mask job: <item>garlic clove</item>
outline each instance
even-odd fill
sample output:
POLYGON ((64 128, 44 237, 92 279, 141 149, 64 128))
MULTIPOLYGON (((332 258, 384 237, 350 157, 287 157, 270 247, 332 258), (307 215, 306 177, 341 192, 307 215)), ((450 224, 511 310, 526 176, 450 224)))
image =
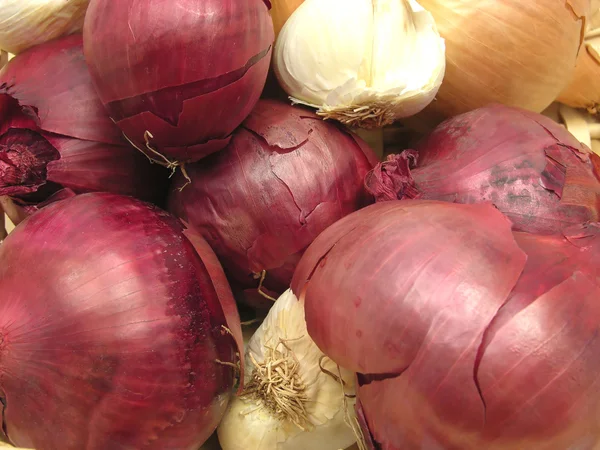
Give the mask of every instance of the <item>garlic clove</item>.
POLYGON ((398 119, 416 114, 432 101, 440 86, 445 72, 445 45, 437 30, 433 16, 413 0, 307 0, 297 8, 284 25, 276 41, 273 62, 275 73, 280 83, 294 102, 317 108, 317 113, 325 118, 335 119, 348 125, 368 128, 386 125, 398 119))
POLYGON ((354 374, 337 366, 334 362, 324 356, 309 336, 306 327, 303 305, 289 289, 275 303, 264 321, 250 340, 246 352, 247 369, 244 392, 232 400, 226 413, 218 428, 219 441, 223 450, 336 450, 348 447, 356 440, 353 427, 355 423, 354 408, 354 399, 346 396, 354 394, 354 374), (270 381, 270 394, 260 386, 270 381))

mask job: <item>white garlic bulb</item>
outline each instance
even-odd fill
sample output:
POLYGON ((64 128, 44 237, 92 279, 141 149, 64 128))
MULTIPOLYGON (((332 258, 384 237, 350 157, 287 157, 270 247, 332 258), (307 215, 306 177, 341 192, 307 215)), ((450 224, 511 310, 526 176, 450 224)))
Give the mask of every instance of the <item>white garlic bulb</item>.
POLYGON ((347 448, 355 442, 354 387, 354 374, 339 367, 322 353, 308 334, 304 316, 304 304, 288 289, 274 304, 264 321, 250 340, 247 347, 245 385, 243 393, 231 400, 229 407, 217 431, 222 450, 335 450, 347 448))
POLYGON ((1 0, 0 5, 0 48, 14 54, 18 54, 29 48, 59 37, 77 32, 82 30, 85 15, 89 0, 1 0))
POLYGON ((284 25, 275 44, 273 61, 275 73, 281 85, 294 103, 304 104, 318 109, 317 114, 351 125, 368 128, 386 125, 398 119, 416 114, 433 100, 441 84, 445 70, 445 44, 438 32, 433 17, 414 0, 305 0, 294 12, 284 25))

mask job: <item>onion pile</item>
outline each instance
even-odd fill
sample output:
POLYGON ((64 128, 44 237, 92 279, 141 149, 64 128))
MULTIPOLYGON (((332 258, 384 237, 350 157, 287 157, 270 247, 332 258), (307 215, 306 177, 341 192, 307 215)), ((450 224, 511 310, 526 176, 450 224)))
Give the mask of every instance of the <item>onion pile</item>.
POLYGON ((173 169, 181 162, 195 161, 226 146, 234 129, 244 120, 258 100, 268 72, 273 37, 273 26, 270 18, 268 0, 180 0, 175 4, 170 0, 153 0, 142 2, 134 0, 91 0, 84 26, 85 54, 98 92, 111 117, 129 139, 156 162, 173 169))
POLYGON ((197 449, 215 429, 228 404, 241 354, 241 329, 233 298, 215 255, 201 237, 187 230, 173 217, 155 207, 127 197, 111 194, 93 193, 77 196, 45 207, 18 226, 0 246, 0 393, 3 431, 13 444, 24 447, 75 450, 93 448, 197 449))
POLYGON ((600 129, 593 121, 600 101, 597 84, 600 0, 6 0, 0 9, 0 445, 34 450, 341 450, 448 450, 600 450, 600 157, 587 148, 600 129), (555 101, 567 129, 538 113, 555 101), (571 135, 574 107, 584 107, 578 120, 589 136, 571 135))
POLYGON ((600 245, 598 224, 580 225, 565 231, 564 236, 545 237, 511 232, 511 222, 490 204, 466 205, 423 200, 381 202, 345 217, 322 233, 305 253, 294 276, 291 289, 305 302, 307 330, 322 351, 342 366, 358 372, 359 406, 367 436, 386 449, 450 448, 504 450, 519 448, 562 450, 568 448, 593 449, 600 431, 594 412, 600 408, 600 388, 596 383, 600 345, 600 245))
POLYGON ((410 198, 429 199, 463 203, 491 202, 510 218, 515 230, 546 234, 556 233, 571 225, 600 220, 600 158, 579 142, 561 126, 542 115, 500 105, 492 105, 448 119, 415 146, 416 152, 408 151, 401 155, 388 155, 388 160, 378 165, 365 179, 366 188, 379 200, 410 198), (417 168, 409 169, 418 159, 417 168))
POLYGON ((248 118, 234 134, 230 143, 225 149, 196 164, 186 166, 192 184, 180 189, 185 182, 183 173, 174 178, 173 187, 169 200, 169 210, 202 234, 215 251, 231 279, 244 288, 258 288, 261 273, 266 272, 263 285, 267 290, 278 294, 287 289, 296 265, 304 250, 320 232, 340 218, 371 202, 361 181, 378 159, 360 138, 331 123, 323 122, 313 113, 303 108, 290 106, 274 100, 261 100, 248 118))
POLYGON ((8 195, 29 212, 61 189, 67 188, 77 193, 97 191, 106 191, 139 197, 145 200, 159 201, 163 194, 166 177, 160 167, 151 165, 143 155, 124 141, 119 130, 108 117, 94 90, 84 59, 81 35, 73 35, 37 46, 13 58, 0 73, 0 195, 8 195))

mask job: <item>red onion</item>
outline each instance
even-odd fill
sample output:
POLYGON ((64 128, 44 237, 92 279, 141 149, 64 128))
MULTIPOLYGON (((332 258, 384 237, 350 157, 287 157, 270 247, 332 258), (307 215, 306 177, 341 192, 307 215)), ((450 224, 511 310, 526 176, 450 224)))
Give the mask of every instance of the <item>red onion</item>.
POLYGON ((234 382, 234 366, 238 364, 242 340, 239 317, 223 272, 214 254, 202 238, 185 229, 177 219, 153 206, 128 197, 101 192, 77 196, 48 206, 28 218, 12 232, 0 247, 0 390, 3 430, 14 445, 43 449, 197 449, 215 429, 226 407, 234 382))
POLYGON ((322 350, 342 366, 359 372, 359 415, 369 439, 385 450, 439 449, 492 450, 534 449, 554 450, 595 448, 600 431, 597 414, 600 409, 600 386, 597 382, 600 359, 600 224, 581 225, 565 230, 564 236, 542 236, 510 232, 511 223, 490 204, 465 205, 425 200, 385 201, 349 215, 324 231, 305 252, 292 281, 292 289, 304 297, 308 332, 322 350))
POLYGON ((165 177, 161 168, 151 165, 144 156, 124 141, 120 132, 107 115, 94 90, 83 55, 82 35, 74 35, 37 46, 13 58, 0 74, 0 195, 9 195, 22 205, 37 205, 62 188, 68 188, 77 193, 104 191, 136 196, 148 200, 159 201, 165 183, 158 180, 165 177))
POLYGON ((444 122, 414 148, 418 153, 418 167, 410 172, 407 164, 417 156, 409 151, 402 156, 392 155, 366 178, 367 189, 379 200, 402 198, 415 198, 467 203, 491 201, 512 220, 514 229, 534 233, 553 234, 571 225, 600 220, 600 182, 598 178, 598 157, 558 124, 541 115, 501 105, 491 105, 450 119, 444 122))
POLYGON ((258 100, 267 75, 274 33, 267 0, 177 0, 150 0, 142 2, 135 0, 92 0, 87 11, 84 32, 86 58, 101 99, 111 116, 128 138, 157 162, 173 168, 180 162, 195 161, 226 146, 234 129, 244 120, 258 100))
POLYGON ((362 179, 376 162, 376 157, 361 139, 332 123, 324 122, 310 111, 273 100, 260 100, 253 112, 234 134, 228 147, 197 164, 188 166, 188 173, 192 183, 181 190, 177 189, 185 182, 181 174, 175 179, 169 202, 169 209, 187 222, 204 236, 215 251, 231 278, 243 287, 256 289, 259 283, 255 275, 267 270, 264 286, 269 290, 279 293, 288 288, 295 267, 304 250, 320 232, 342 217, 367 204, 368 196, 362 185, 362 179))

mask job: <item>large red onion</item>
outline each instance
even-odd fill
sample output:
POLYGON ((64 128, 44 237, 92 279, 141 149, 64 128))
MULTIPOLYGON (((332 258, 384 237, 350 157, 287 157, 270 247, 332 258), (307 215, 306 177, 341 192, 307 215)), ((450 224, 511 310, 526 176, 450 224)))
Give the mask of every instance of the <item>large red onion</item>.
POLYGON ((146 0, 91 0, 84 26, 85 55, 101 100, 118 126, 140 149, 161 164, 173 167, 179 162, 195 161, 226 146, 235 128, 244 120, 258 100, 267 75, 274 33, 267 0, 146 0))
POLYGON ((256 289, 259 283, 255 275, 267 270, 264 287, 279 294, 287 289, 297 262, 305 249, 319 233, 340 218, 367 204, 369 200, 362 184, 362 178, 376 163, 376 157, 361 139, 332 123, 324 122, 310 111, 273 100, 260 100, 253 112, 234 134, 230 143, 224 150, 194 165, 189 165, 187 170, 192 182, 183 189, 178 188, 186 182, 181 174, 175 178, 169 202, 169 209, 187 222, 205 237, 220 259, 231 278, 243 287, 256 289))
POLYGON ((341 365, 358 372, 360 412, 367 435, 384 450, 440 449, 491 450, 534 449, 538 450, 591 449, 597 444, 600 431, 597 415, 600 410, 600 386, 597 382, 600 364, 600 224, 581 225, 566 230, 564 236, 542 236, 511 232, 511 223, 490 204, 465 205, 433 201, 411 200, 382 202, 345 217, 322 233, 306 251, 293 278, 292 289, 304 297, 308 332, 323 351, 341 365))
POLYGON ((239 317, 224 274, 212 250, 201 237, 186 230, 177 219, 155 207, 128 197, 102 193, 83 194, 48 206, 26 219, 0 246, 0 393, 3 430, 14 445, 39 449, 89 450, 112 449, 197 449, 215 429, 227 405, 232 390, 242 342, 239 317))
POLYGON ((515 230, 547 234, 556 233, 569 226, 600 219, 600 204, 599 157, 578 141, 560 125, 541 115, 501 105, 491 105, 450 119, 442 123, 428 136, 414 147, 419 157, 417 168, 409 172, 409 164, 417 155, 409 151, 403 155, 392 155, 366 178, 367 189, 379 200, 402 198, 420 198, 465 203, 491 201, 512 220, 515 230))
POLYGON ((8 195, 23 205, 35 205, 62 188, 68 188, 77 193, 104 191, 135 196, 147 200, 158 201, 164 188, 166 177, 160 167, 150 164, 146 158, 124 140, 119 129, 112 123, 96 94, 83 56, 82 35, 73 35, 35 47, 13 58, 0 73, 0 195, 8 195))

